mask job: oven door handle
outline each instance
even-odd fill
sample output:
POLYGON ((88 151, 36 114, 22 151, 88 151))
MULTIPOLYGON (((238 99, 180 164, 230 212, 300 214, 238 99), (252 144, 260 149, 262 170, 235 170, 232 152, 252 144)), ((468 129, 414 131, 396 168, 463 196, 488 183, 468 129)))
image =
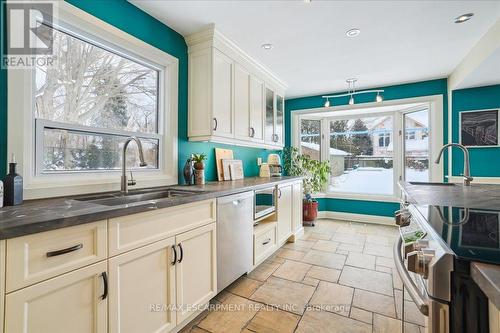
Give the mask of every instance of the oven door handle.
POLYGON ((429 301, 427 296, 422 296, 414 282, 411 278, 404 264, 404 263, 401 251, 402 245, 402 240, 401 238, 394 244, 394 260, 396 269, 401 279, 404 286, 410 295, 419 310, 423 315, 428 316, 429 312, 429 301))

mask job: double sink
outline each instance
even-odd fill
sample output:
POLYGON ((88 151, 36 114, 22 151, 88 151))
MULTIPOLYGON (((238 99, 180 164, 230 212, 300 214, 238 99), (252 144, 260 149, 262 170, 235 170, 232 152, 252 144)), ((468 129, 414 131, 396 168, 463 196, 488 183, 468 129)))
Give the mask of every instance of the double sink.
POLYGON ((156 189, 135 190, 127 193, 115 192, 77 198, 74 200, 108 206, 116 206, 161 199, 178 197, 182 197, 199 194, 201 192, 186 190, 165 188, 161 189, 156 188, 156 189))

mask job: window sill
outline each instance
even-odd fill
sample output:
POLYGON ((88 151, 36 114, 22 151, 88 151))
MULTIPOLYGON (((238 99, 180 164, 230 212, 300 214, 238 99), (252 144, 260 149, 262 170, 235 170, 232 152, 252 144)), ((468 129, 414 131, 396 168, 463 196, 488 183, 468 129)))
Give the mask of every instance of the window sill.
POLYGON ((314 195, 314 198, 328 198, 337 199, 356 200, 365 201, 386 202, 399 203, 400 199, 395 196, 385 195, 367 194, 347 193, 333 192, 329 192, 319 193, 314 195))

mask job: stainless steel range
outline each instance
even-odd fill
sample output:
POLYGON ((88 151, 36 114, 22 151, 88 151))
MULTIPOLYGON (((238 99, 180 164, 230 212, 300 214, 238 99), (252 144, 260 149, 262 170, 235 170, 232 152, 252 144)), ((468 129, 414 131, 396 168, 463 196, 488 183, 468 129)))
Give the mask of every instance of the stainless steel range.
MULTIPOLYGON (((470 263, 474 261, 500 264, 499 218, 500 211, 447 206, 422 206, 403 201, 400 211, 396 212, 396 224, 400 226, 401 238, 394 248, 395 267, 404 285, 404 293, 410 296, 426 319, 427 332, 462 332, 477 333, 488 332, 488 305, 486 296, 472 280, 470 276, 470 263)), ((410 200, 407 196, 404 200, 410 200)))

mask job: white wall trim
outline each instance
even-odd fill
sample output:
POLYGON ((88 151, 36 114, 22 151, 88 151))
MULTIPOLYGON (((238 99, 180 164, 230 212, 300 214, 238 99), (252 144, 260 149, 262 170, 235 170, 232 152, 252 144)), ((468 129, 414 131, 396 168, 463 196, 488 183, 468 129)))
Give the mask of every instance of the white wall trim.
MULTIPOLYGON (((473 177, 472 185, 473 184, 500 184, 500 177, 473 177)), ((459 176, 451 176, 453 177, 448 177, 449 182, 454 183, 462 183, 463 181, 463 177, 459 176)))
MULTIPOLYGON (((56 25, 65 23, 87 34, 96 36, 102 40, 162 66, 162 85, 164 101, 160 103, 161 123, 159 127, 163 132, 163 161, 159 161, 163 170, 148 172, 136 172, 137 188, 176 184, 178 180, 178 96, 179 60, 157 48, 65 2, 59 2, 57 10, 56 25)), ((106 191, 119 190, 120 184, 120 171, 114 171, 75 176, 71 175, 58 175, 50 177, 36 177, 35 172, 33 148, 26 149, 34 146, 34 124, 33 109, 32 88, 34 84, 32 69, 11 69, 8 72, 8 156, 14 153, 19 164, 19 170, 24 179, 24 199, 30 199, 106 191)))
POLYGON ((339 212, 329 211, 318 211, 318 218, 323 218, 339 220, 343 220, 363 223, 388 225, 395 226, 393 217, 380 216, 350 213, 339 212))
POLYGON ((380 195, 360 194, 352 193, 330 192, 324 193, 318 193, 312 196, 315 198, 328 198, 332 199, 355 200, 370 201, 377 202, 388 202, 399 203, 400 201, 397 196, 386 196, 380 195))

